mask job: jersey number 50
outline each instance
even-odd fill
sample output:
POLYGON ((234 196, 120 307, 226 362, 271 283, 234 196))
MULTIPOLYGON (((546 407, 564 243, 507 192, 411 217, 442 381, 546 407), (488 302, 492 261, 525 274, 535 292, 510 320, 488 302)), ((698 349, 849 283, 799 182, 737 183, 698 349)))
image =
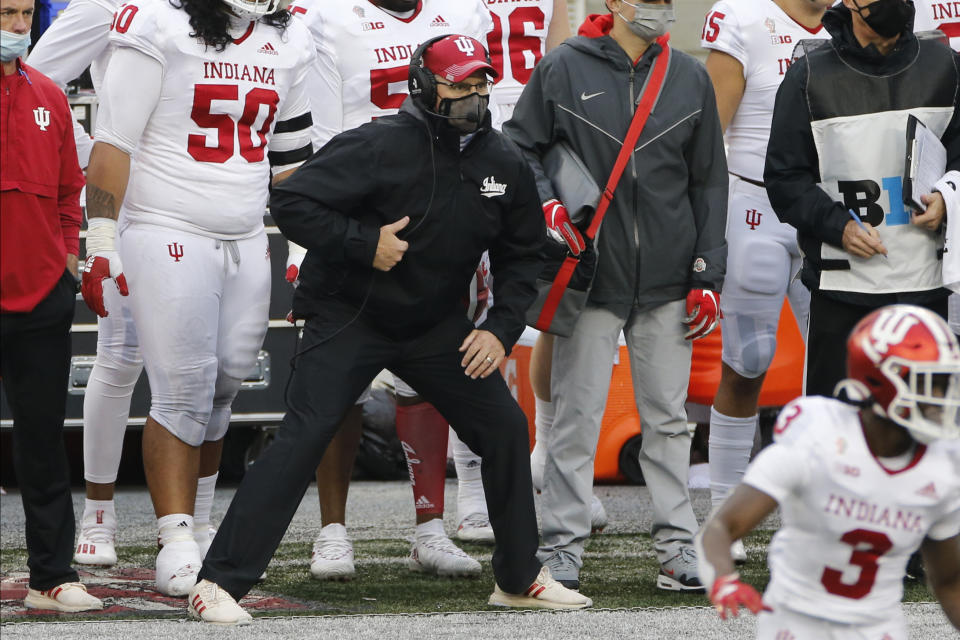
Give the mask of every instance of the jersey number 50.
POLYGON ((276 91, 259 87, 251 89, 245 96, 242 115, 236 123, 230 115, 223 113, 212 113, 213 101, 239 101, 239 86, 233 85, 197 84, 195 88, 191 118, 200 128, 217 129, 217 146, 207 146, 207 136, 203 134, 188 134, 188 154, 198 162, 223 163, 230 159, 238 145, 240 156, 251 163, 261 162, 264 158, 267 136, 276 113, 279 97, 276 91), (254 145, 252 128, 265 104, 268 108, 267 114, 256 134, 260 144, 254 145), (237 137, 239 144, 234 144, 237 137))

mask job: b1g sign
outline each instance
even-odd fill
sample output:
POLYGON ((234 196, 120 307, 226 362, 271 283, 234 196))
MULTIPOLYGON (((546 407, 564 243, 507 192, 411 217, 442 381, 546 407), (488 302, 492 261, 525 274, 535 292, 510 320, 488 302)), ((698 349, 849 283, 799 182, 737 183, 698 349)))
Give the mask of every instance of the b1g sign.
POLYGON ((880 184, 871 179, 837 181, 837 187, 845 207, 858 214, 863 221, 869 223, 874 227, 878 227, 885 223, 888 226, 904 225, 910 223, 910 215, 903 203, 902 190, 902 180, 900 176, 882 177, 880 184))

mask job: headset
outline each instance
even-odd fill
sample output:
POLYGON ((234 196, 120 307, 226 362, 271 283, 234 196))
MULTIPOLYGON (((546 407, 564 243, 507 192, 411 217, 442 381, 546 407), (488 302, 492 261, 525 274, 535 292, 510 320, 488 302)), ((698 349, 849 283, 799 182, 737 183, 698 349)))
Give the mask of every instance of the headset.
POLYGON ((449 34, 434 37, 424 42, 416 49, 411 58, 408 75, 408 87, 409 93, 415 104, 425 111, 433 113, 435 109, 437 90, 437 84, 433 72, 425 68, 423 60, 426 51, 435 43, 446 38, 449 34))

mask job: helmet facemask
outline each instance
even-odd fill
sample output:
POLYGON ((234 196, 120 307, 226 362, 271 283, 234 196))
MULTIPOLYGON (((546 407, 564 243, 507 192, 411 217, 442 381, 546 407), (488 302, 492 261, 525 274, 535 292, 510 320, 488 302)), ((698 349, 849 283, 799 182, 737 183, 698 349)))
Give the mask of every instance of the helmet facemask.
POLYGON ((290 3, 291 0, 222 0, 238 17, 244 19, 255 20, 263 16, 271 14, 286 8, 290 3))
POLYGON ((896 357, 890 357, 881 364, 880 370, 893 384, 898 391, 885 409, 878 404, 874 404, 874 410, 907 429, 913 438, 921 443, 928 444, 935 439, 960 438, 960 363, 915 362, 896 357))

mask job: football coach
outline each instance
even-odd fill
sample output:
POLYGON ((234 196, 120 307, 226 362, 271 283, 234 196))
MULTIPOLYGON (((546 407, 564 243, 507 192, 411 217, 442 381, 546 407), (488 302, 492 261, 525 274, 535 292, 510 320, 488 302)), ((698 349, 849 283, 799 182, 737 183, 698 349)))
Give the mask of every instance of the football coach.
POLYGON ((401 377, 441 412, 462 440, 482 458, 482 475, 496 546, 492 561, 496 584, 490 604, 568 609, 590 606, 592 600, 558 584, 536 558, 538 535, 532 494, 527 421, 497 369, 524 329, 524 313, 535 297, 535 279, 541 268, 538 251, 545 238, 544 220, 534 178, 516 145, 491 128, 487 106, 494 69, 482 44, 471 37, 451 35, 428 40, 412 55, 409 76, 410 94, 399 112, 337 135, 272 194, 271 213, 286 238, 308 249, 294 300, 294 316, 306 320, 288 391, 288 411, 272 444, 248 471, 209 550, 198 583, 189 596, 189 613, 203 620, 223 624, 248 622, 250 618, 235 602, 251 588, 275 552, 341 419, 367 385, 385 367, 401 377), (485 323, 474 329, 462 301, 483 251, 489 251, 496 296, 485 323))

